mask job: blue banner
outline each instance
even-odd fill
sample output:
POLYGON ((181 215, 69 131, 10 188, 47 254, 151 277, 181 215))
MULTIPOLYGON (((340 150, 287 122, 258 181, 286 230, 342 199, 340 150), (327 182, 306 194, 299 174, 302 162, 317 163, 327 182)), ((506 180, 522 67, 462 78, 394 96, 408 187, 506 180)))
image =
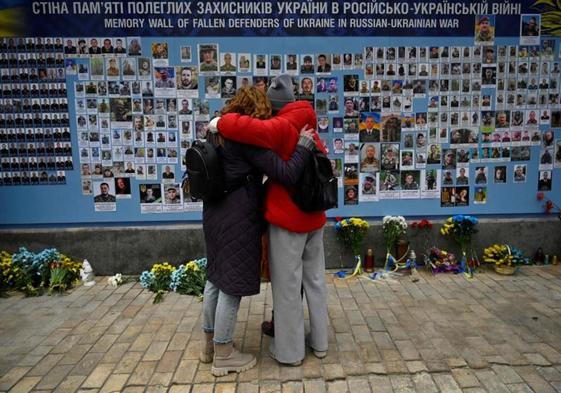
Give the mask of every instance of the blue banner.
POLYGON ((542 35, 560 33, 559 2, 539 0, 521 0, 517 1, 493 0, 468 1, 460 0, 443 1, 439 0, 420 1, 416 0, 386 1, 347 0, 327 1, 146 1, 127 0, 117 1, 12 1, 3 2, 0 19, 11 23, 2 29, 3 35, 52 36, 119 36, 128 35, 151 36, 379 36, 474 36, 478 28, 477 19, 485 15, 492 16, 493 23, 490 27, 496 37, 509 37, 520 35, 521 14, 542 14, 542 35))

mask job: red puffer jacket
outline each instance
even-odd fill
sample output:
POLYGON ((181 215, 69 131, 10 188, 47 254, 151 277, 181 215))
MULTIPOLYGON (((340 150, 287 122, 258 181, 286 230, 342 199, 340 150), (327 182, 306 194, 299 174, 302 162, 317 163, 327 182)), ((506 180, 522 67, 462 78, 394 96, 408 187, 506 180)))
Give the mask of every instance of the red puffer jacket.
MULTIPOLYGON (((295 149, 299 136, 300 130, 307 124, 315 129, 317 121, 315 113, 309 102, 305 101, 296 101, 285 106, 275 117, 265 120, 256 119, 248 116, 232 113, 222 116, 218 122, 217 127, 220 133, 225 137, 239 142, 258 146, 270 149, 277 153, 284 161, 288 160, 295 149)), ((325 212, 318 212, 310 213, 301 211, 291 199, 290 190, 278 183, 269 181, 265 201, 265 219, 270 223, 293 232, 304 233, 316 230, 325 225, 326 217, 325 212)), ((315 132, 314 137, 317 147, 325 153, 325 149, 318 136, 315 132)))

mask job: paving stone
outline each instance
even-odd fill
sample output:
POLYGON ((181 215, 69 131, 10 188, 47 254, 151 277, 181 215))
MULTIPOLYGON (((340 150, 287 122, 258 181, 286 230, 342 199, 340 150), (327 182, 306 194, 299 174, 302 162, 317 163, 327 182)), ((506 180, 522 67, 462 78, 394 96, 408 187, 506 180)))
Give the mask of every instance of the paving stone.
POLYGON ((112 374, 107 380, 100 391, 100 393, 121 392, 130 376, 129 374, 112 374))
POLYGON ((407 375, 390 375, 389 377, 391 382, 392 388, 395 390, 406 388, 414 387, 414 384, 412 379, 411 376, 407 375))
POLYGON ((207 384, 196 384, 192 386, 192 388, 191 393, 212 393, 214 389, 214 384, 210 384, 206 383, 207 384))
POLYGON ((76 365, 84 357, 91 347, 91 344, 77 344, 72 347, 69 351, 65 353, 61 360, 58 363, 59 365, 70 364, 76 365))
POLYGON ((498 377, 493 371, 489 370, 475 370, 474 372, 476 376, 481 382, 484 387, 488 390, 492 392, 503 393, 507 393, 510 391, 505 384, 500 381, 498 377))
POLYGON ((512 367, 504 365, 493 365, 491 368, 504 384, 515 384, 523 382, 522 378, 518 375, 512 367))
POLYGON ((561 382, 561 372, 555 368, 553 367, 537 367, 537 370, 540 375, 548 381, 551 382, 561 382))
POLYGON ((151 343, 144 356, 143 357, 143 361, 156 361, 161 359, 163 355, 166 350, 168 343, 169 342, 167 342, 156 341, 151 343))
MULTIPOLYGON (((87 353, 75 366, 71 371, 69 375, 80 375, 87 376, 97 367, 104 355, 103 353, 87 353)), ((65 360, 63 359, 60 363, 61 363, 65 360)))
POLYGON ((326 388, 325 383, 323 380, 319 379, 314 379, 316 380, 305 380, 303 381, 305 393, 324 393, 326 392, 326 388))
POLYGON ((453 369, 451 374, 461 388, 477 387, 480 386, 480 382, 474 374, 473 371, 466 368, 467 369, 453 369))
POLYGON ((418 373, 424 371, 428 371, 426 364, 423 361, 419 360, 416 360, 412 361, 408 361, 406 362, 406 366, 410 374, 411 373, 418 373))
POLYGON ((10 369, 7 373, 0 378, 0 390, 7 390, 16 384, 18 380, 28 373, 31 368, 29 367, 15 367, 10 369))
POLYGON ((54 367, 51 371, 42 378, 40 383, 35 387, 38 389, 52 390, 65 378, 73 367, 72 365, 59 365, 54 367))
MULTIPOLYGON (((186 384, 183 384, 179 385, 173 385, 169 388, 168 392, 171 393, 188 393, 191 391, 191 387, 193 386, 186 384)), ((143 392, 142 390, 138 393, 142 393, 143 392)), ((240 391, 242 391, 241 388, 240 391)))
POLYGON ((347 381, 348 386, 350 393, 366 393, 371 392, 370 384, 368 378, 366 377, 362 377, 358 378, 349 378, 347 381))
POLYGON ((529 363, 534 365, 541 366, 551 366, 551 363, 540 354, 536 353, 526 353, 528 354, 524 354, 524 355, 528 360, 529 363))
POLYGON ((412 377, 413 382, 415 386, 416 391, 421 392, 438 392, 438 389, 430 374, 425 372, 421 372, 414 375, 412 377))
POLYGON ((281 392, 281 386, 280 382, 268 380, 269 381, 264 381, 260 383, 260 393, 272 393, 281 392))
POLYGON ((41 378, 42 377, 35 376, 37 377, 25 377, 20 380, 10 389, 10 393, 25 393, 29 392, 40 382, 41 378))
POLYGON ((27 376, 44 376, 62 359, 63 355, 61 354, 52 355, 48 354, 40 362, 27 373, 27 376))
POLYGON ((76 392, 86 378, 85 376, 81 376, 75 375, 77 376, 68 376, 58 385, 54 391, 56 393, 67 393, 76 392))
POLYGON ((157 365, 157 362, 149 362, 141 361, 137 366, 130 377, 128 384, 131 385, 147 385, 157 365))
POLYGON ((338 380, 334 381, 329 381, 326 383, 327 387, 327 393, 345 393, 349 392, 349 389, 346 381, 342 380, 338 380))
POLYGON ((527 384, 523 383, 518 383, 520 384, 508 384, 507 386, 510 391, 510 392, 515 393, 534 393, 534 392, 527 384))
POLYGON ((166 387, 170 385, 171 380, 173 376, 173 373, 169 372, 168 373, 160 372, 154 372, 148 384, 151 385, 165 386, 166 387))
POLYGON ((302 382, 300 381, 286 381, 288 382, 283 382, 281 388, 282 393, 304 393, 304 387, 302 382))
POLYGON ((82 386, 84 388, 101 388, 107 379, 111 374, 116 364, 98 364, 84 382, 82 386))
POLYGON ((453 375, 445 374, 435 374, 433 377, 436 384, 442 393, 454 393, 462 391, 454 379, 453 375))
POLYGON ((420 355, 414 345, 411 341, 395 341, 395 345, 396 345, 401 355, 404 360, 416 360, 420 359, 420 355))
POLYGON ((323 378, 327 381, 337 379, 341 379, 346 377, 346 375, 342 366, 343 365, 337 364, 325 364, 322 366, 323 370, 323 378))
POLYGON ((392 393, 393 391, 392 384, 389 376, 375 375, 370 375, 369 378, 369 382, 373 392, 388 393, 392 393))
POLYGON ((519 376, 521 376, 525 383, 529 385, 531 389, 537 392, 542 393, 552 393, 556 391, 533 367, 527 366, 522 366, 520 367, 515 367, 515 370, 519 376))

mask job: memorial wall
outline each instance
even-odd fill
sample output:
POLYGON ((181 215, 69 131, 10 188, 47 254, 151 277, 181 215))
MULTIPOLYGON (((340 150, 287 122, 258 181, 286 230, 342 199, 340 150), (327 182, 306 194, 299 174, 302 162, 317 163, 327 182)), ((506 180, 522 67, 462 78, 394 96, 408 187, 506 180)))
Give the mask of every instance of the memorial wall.
POLYGON ((317 128, 340 182, 339 208, 328 211, 329 216, 379 217, 384 215, 437 216, 463 213, 504 216, 543 213, 543 204, 535 199, 539 191, 561 205, 561 185, 560 22, 556 1, 447 1, 407 1, 392 2, 228 1, 147 2, 11 1, 0 12, 0 20, 9 21, 0 28, 0 224, 7 225, 200 221, 203 203, 190 196, 183 158, 192 141, 206 138, 208 124, 241 86, 254 85, 265 89, 272 77, 285 73, 293 76, 295 96, 314 105, 318 120, 317 128))

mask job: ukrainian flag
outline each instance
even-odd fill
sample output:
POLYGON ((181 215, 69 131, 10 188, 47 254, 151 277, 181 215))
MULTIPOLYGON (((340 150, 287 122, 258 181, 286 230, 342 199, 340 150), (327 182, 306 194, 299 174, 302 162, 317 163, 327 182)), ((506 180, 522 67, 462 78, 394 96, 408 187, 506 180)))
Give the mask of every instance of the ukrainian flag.
POLYGON ((24 0, 2 0, 0 3, 0 36, 25 36, 26 16, 25 8, 31 2, 24 0))

